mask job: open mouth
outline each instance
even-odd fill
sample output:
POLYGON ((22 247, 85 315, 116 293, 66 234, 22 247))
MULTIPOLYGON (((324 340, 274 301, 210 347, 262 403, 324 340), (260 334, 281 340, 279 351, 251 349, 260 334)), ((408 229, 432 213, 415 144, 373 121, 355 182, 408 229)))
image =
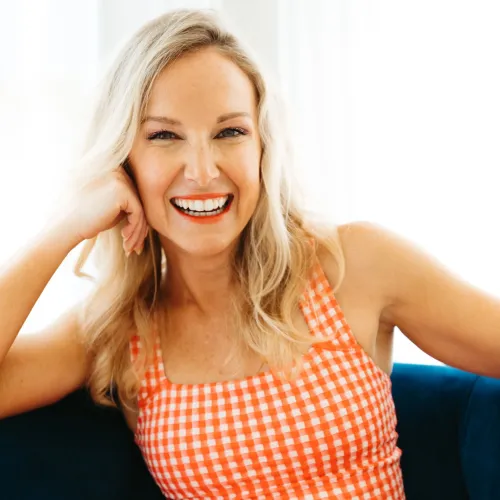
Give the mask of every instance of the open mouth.
POLYGON ((173 198, 170 201, 172 205, 176 210, 185 215, 202 218, 220 215, 228 211, 235 195, 229 194, 228 195, 205 199, 195 199, 173 198))

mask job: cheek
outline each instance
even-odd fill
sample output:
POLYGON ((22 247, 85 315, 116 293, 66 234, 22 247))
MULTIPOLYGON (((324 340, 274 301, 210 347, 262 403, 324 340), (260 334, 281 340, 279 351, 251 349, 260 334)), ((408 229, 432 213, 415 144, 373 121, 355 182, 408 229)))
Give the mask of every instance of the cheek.
POLYGON ((254 195, 259 193, 260 187, 260 170, 258 162, 248 166, 249 167, 245 172, 245 177, 244 181, 248 190, 251 191, 254 195))
POLYGON ((144 202, 153 201, 160 197, 164 197, 169 185, 172 183, 175 176, 175 172, 160 165, 152 162, 142 166, 137 177, 138 190, 144 202))
POLYGON ((254 147, 240 152, 228 162, 232 167, 231 177, 233 181, 240 189, 244 189, 246 191, 258 191, 260 184, 260 152, 254 147))
POLYGON ((252 161, 248 163, 247 168, 243 171, 245 171, 246 180, 249 188, 252 192, 255 197, 258 197, 260 190, 261 173, 260 162, 260 154, 253 157, 252 161))
POLYGON ((259 164, 256 161, 243 166, 240 172, 240 177, 237 184, 239 193, 239 199, 238 203, 241 209, 245 212, 251 213, 254 211, 259 199, 261 187, 260 186, 259 164))

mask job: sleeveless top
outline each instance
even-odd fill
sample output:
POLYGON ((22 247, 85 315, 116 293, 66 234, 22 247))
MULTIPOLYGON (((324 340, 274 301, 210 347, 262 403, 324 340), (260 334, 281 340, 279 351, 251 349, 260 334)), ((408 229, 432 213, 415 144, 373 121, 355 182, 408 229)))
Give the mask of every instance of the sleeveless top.
MULTIPOLYGON (((303 358, 303 369, 294 381, 283 380, 269 371, 238 380, 195 384, 174 384, 165 377, 159 334, 155 329, 155 359, 148 367, 138 395, 139 414, 134 438, 154 479, 167 498, 294 499, 369 499, 400 500, 405 498, 400 463, 401 452, 397 445, 395 405, 392 398, 390 377, 377 366, 355 339, 318 261, 316 261, 311 278, 300 300, 300 307, 312 335, 329 336, 331 340, 312 345, 303 358)), ((135 335, 130 342, 132 362, 136 359, 142 345, 135 335)))

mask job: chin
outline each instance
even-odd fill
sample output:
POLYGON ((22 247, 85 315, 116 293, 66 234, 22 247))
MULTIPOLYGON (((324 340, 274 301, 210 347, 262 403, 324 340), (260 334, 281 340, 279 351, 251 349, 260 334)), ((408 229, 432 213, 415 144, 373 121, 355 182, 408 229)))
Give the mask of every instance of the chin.
POLYGON ((188 241, 174 241, 175 244, 182 252, 191 256, 202 257, 211 257, 226 253, 230 253, 236 244, 238 237, 230 238, 213 235, 206 235, 206 236, 194 238, 188 241))

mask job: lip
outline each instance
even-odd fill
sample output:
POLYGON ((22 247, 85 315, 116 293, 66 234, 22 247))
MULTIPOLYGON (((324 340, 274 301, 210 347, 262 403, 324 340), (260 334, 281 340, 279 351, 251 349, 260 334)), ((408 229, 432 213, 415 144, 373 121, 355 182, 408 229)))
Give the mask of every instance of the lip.
MULTIPOLYGON (((201 216, 192 216, 183 212, 176 207, 172 200, 171 203, 177 214, 185 219, 197 224, 212 224, 217 222, 224 218, 227 213, 231 210, 234 197, 232 194, 219 196, 229 196, 229 201, 226 207, 223 212, 217 215, 199 217, 201 216)), ((184 197, 183 199, 198 199, 198 200, 207 198, 188 198, 184 197)), ((196 196, 207 196, 205 195, 193 195, 196 196)), ((210 195, 207 197, 211 197, 215 195, 210 195)), ((175 198, 179 199, 178 197, 175 198)))
POLYGON ((188 200, 204 200, 229 196, 232 194, 230 193, 207 193, 203 194, 195 194, 183 196, 175 196, 171 198, 171 200, 175 199, 188 200))

